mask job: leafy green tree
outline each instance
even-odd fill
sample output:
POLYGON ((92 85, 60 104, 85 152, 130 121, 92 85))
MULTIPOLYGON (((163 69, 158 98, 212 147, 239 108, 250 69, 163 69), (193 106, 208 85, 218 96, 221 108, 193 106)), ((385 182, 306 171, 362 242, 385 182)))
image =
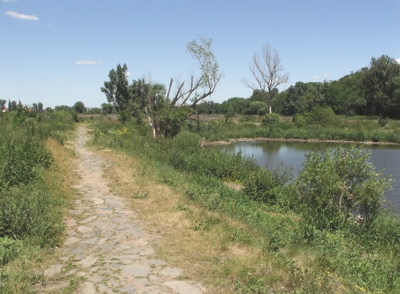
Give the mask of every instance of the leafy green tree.
POLYGON ((220 113, 225 114, 229 112, 232 107, 232 111, 238 114, 242 113, 242 114, 246 112, 249 106, 250 102, 249 100, 241 97, 232 97, 222 103, 220 109, 220 113))
POLYGON ((123 110, 127 109, 129 102, 131 98, 131 93, 129 87, 129 83, 127 77, 128 72, 128 68, 126 64, 122 65, 118 64, 116 70, 112 69, 109 73, 109 81, 104 82, 104 87, 101 87, 101 91, 105 94, 108 102, 114 105, 118 113, 123 110))
POLYGON ((257 101, 252 101, 254 102, 250 102, 249 108, 247 109, 246 114, 253 115, 265 115, 268 111, 268 106, 265 102, 257 101))
POLYGON ((17 102, 15 100, 11 101, 9 99, 8 105, 9 111, 16 111, 17 109, 17 102))
POLYGON ((336 114, 345 114, 350 115, 363 113, 366 102, 364 95, 362 93, 362 82, 365 72, 369 70, 367 68, 363 68, 356 72, 352 72, 348 75, 341 78, 337 81, 333 81, 328 84, 325 95, 326 105, 331 107, 336 114))
POLYGON ((0 112, 2 112, 5 107, 5 106, 7 102, 6 100, 0 99, 0 112))
POLYGON ((368 108, 372 109, 374 114, 377 114, 384 118, 388 117, 400 117, 400 65, 396 60, 385 55, 378 58, 372 58, 371 61, 369 70, 365 73, 363 81, 363 86, 368 108))
POLYGON ((112 104, 108 103, 102 103, 101 106, 103 115, 104 114, 111 114, 113 110, 113 108, 112 104))
POLYGON ((72 108, 78 113, 85 113, 86 111, 86 109, 84 103, 81 101, 77 101, 79 102, 76 102, 72 108))
POLYGON ((55 106, 55 111, 70 111, 71 109, 72 108, 66 105, 58 105, 60 106, 55 106))
POLYGON ((295 183, 299 192, 299 204, 303 208, 302 222, 307 236, 312 237, 314 230, 337 230, 353 224, 364 226, 369 226, 380 211, 385 192, 390 186, 390 180, 380 172, 376 172, 375 168, 368 161, 370 154, 361 147, 353 146, 349 148, 341 147, 327 150, 321 153, 310 153, 306 158, 303 169, 295 183))

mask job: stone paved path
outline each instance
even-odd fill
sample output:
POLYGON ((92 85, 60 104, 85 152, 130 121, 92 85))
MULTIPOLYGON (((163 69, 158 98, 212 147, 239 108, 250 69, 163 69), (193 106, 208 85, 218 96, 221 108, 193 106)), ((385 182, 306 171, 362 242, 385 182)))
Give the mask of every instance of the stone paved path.
POLYGON ((195 282, 182 279, 182 273, 180 269, 172 267, 161 260, 153 259, 152 256, 154 252, 150 244, 161 237, 147 233, 141 228, 140 221, 136 219, 136 213, 126 206, 124 199, 111 193, 107 184, 103 177, 103 169, 108 163, 87 149, 85 145, 88 139, 86 128, 82 125, 78 130, 78 135, 74 147, 76 154, 80 157, 80 162, 77 171, 81 176, 81 182, 75 187, 78 192, 75 209, 70 211, 72 216, 66 220, 68 237, 63 245, 60 263, 45 270, 45 276, 49 277, 57 273, 65 270, 67 263, 72 261, 72 269, 67 274, 85 278, 80 285, 77 293, 188 293, 192 294, 203 293, 201 286, 195 282))

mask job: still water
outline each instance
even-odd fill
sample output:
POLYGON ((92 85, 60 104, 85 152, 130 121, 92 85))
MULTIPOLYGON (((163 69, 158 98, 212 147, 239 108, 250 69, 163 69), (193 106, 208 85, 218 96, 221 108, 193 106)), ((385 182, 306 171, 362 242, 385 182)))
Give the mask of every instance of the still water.
MULTIPOLYGON (((282 163, 293 167, 293 175, 296 176, 302 168, 303 163, 305 160, 305 155, 311 152, 318 152, 330 147, 334 147, 338 144, 330 143, 321 143, 291 142, 268 141, 266 142, 239 142, 229 145, 224 146, 224 150, 235 153, 241 152, 244 155, 252 156, 260 166, 270 169, 274 169, 282 163)), ((386 145, 365 145, 365 148, 371 151, 370 162, 375 166, 376 170, 383 170, 384 175, 391 175, 393 180, 392 186, 392 190, 387 191, 386 198, 392 205, 393 210, 396 214, 400 214, 400 146, 386 145)))

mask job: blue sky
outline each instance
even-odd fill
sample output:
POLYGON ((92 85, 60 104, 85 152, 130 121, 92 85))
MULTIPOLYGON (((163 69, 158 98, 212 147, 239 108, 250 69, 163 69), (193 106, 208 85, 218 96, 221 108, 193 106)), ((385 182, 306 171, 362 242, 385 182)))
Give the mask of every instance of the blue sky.
POLYGON ((118 64, 126 63, 130 73, 129 80, 136 79, 150 72, 154 81, 167 84, 172 76, 184 80, 197 71, 197 64, 186 52, 186 43, 201 36, 213 39, 212 47, 220 66, 225 75, 211 100, 221 102, 232 97, 249 97, 253 92, 242 83, 243 78, 252 78, 247 65, 255 52, 260 52, 263 44, 267 43, 279 52, 285 71, 290 74, 289 82, 279 89, 282 90, 298 82, 334 80, 368 65, 372 57, 378 57, 384 54, 400 60, 400 0, 364 1, 321 0, 315 1, 263 0, 200 0, 68 0, 0 0, 0 99, 21 100, 24 105, 41 101, 46 108, 58 105, 72 105, 78 101, 83 101, 87 107, 98 107, 107 100, 99 89, 108 78, 108 72, 118 64))

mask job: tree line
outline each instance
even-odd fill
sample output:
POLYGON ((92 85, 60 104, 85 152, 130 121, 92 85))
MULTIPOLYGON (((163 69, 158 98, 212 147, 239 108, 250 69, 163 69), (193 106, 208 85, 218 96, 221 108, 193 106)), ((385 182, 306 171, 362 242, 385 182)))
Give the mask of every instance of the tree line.
MULTIPOLYGON (((393 58, 384 55, 378 58, 371 58, 370 67, 365 67, 355 72, 350 73, 335 81, 313 82, 298 82, 281 92, 275 87, 271 93, 271 105, 275 112, 284 116, 307 113, 317 106, 330 107, 337 115, 372 115, 384 118, 400 119, 400 64, 393 58)), ((225 114, 232 113, 248 115, 265 115, 268 111, 268 102, 265 98, 265 91, 258 89, 254 89, 252 94, 249 98, 233 97, 221 103, 210 101, 205 102, 197 106, 197 112, 211 114, 225 114)))

